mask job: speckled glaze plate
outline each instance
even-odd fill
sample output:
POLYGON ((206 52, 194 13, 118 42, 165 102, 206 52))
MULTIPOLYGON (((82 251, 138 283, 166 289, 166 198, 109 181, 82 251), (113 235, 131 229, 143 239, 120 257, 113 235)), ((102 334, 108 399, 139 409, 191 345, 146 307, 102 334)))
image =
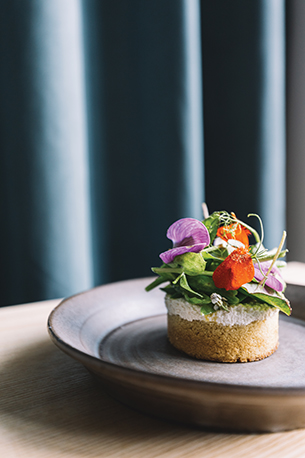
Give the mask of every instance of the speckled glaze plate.
POLYGON ((181 353, 167 342, 166 318, 163 292, 157 289, 147 293, 144 288, 152 279, 144 278, 105 285, 64 300, 49 316, 48 328, 51 339, 63 351, 81 363, 100 380, 107 392, 121 402, 139 411, 166 419, 203 427, 231 431, 271 432, 305 427, 305 286, 288 285, 286 294, 292 303, 293 316, 288 318, 282 315, 280 319, 280 346, 272 356, 261 361, 249 363, 218 363, 199 361, 181 353))

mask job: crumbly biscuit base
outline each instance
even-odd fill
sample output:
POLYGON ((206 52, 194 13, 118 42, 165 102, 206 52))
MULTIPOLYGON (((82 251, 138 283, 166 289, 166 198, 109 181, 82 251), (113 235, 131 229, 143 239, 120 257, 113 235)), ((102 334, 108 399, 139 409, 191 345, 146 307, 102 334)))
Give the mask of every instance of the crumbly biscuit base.
POLYGON ((212 322, 205 322, 196 320, 192 321, 183 320, 179 315, 168 315, 168 336, 169 340, 173 346, 189 355, 199 359, 222 362, 244 362, 261 360, 269 356, 274 353, 278 346, 278 313, 266 320, 254 321, 247 325, 240 325, 226 326, 212 322))

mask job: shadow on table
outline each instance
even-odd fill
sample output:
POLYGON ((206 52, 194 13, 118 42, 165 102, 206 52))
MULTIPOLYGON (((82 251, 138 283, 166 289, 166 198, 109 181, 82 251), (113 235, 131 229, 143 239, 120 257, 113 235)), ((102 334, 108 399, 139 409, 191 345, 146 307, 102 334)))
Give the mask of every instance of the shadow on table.
MULTIPOLYGON (((88 442, 96 448, 91 451, 95 457, 98 449, 101 453, 104 446, 113 440, 118 452, 122 447, 137 444, 153 443, 155 437, 159 441, 166 438, 175 439, 196 437, 199 433, 194 429, 172 424, 140 414, 129 409, 108 397, 100 386, 82 366, 61 352, 48 340, 44 339, 36 345, 25 347, 23 352, 12 358, 1 368, 0 375, 1 384, 0 393, 0 416, 4 415, 6 428, 14 429, 18 435, 24 435, 27 441, 32 441, 42 447, 57 447, 69 453, 76 449, 78 454, 90 457, 90 448, 83 447, 88 442)), ((214 434, 200 432, 201 440, 206 436, 214 436, 214 434)))

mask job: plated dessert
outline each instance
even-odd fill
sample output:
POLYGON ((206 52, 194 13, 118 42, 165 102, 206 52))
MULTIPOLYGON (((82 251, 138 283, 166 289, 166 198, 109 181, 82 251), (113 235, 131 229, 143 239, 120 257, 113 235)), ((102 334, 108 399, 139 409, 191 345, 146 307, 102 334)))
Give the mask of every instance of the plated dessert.
POLYGON ((173 346, 189 355, 199 359, 223 362, 243 362, 260 360, 272 354, 278 346, 279 311, 290 316, 291 310, 289 302, 284 295, 285 283, 279 270, 286 264, 281 260, 288 251, 283 249, 286 235, 285 230, 278 248, 270 251, 263 246, 263 225, 259 216, 254 214, 247 215, 256 218, 260 221, 261 235, 251 226, 239 220, 233 212, 217 211, 201 221, 191 218, 184 218, 172 223, 167 232, 167 236, 173 243, 173 247, 159 255, 164 264, 151 270, 159 276, 146 288, 147 292, 160 285, 168 283, 160 288, 166 293, 165 300, 168 319, 168 338, 173 346))

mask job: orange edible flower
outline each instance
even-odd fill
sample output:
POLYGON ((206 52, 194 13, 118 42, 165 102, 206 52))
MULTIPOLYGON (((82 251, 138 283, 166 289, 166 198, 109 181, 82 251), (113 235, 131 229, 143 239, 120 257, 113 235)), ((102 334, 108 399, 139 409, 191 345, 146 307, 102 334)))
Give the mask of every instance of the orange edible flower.
POLYGON ((226 289, 227 291, 232 290, 236 290, 244 284, 250 282, 253 278, 255 273, 252 259, 247 249, 245 248, 238 248, 231 253, 215 270, 212 277, 216 287, 226 289))
POLYGON ((217 236, 221 238, 226 241, 230 239, 232 239, 237 240, 241 242, 247 247, 249 247, 249 243, 248 236, 252 233, 246 228, 238 223, 233 223, 231 224, 226 226, 222 226, 218 228, 217 232, 217 236))

